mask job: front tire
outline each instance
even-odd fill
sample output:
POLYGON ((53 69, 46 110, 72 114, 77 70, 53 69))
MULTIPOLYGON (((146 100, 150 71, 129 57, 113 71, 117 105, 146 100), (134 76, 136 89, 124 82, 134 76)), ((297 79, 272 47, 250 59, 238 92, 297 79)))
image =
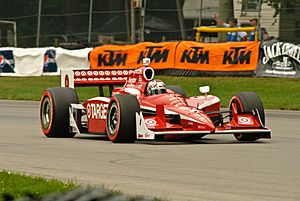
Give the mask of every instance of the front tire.
MULTIPOLYGON (((232 109, 232 105, 235 104, 237 105, 237 112, 240 113, 252 113, 252 111, 257 109, 258 112, 260 117, 261 122, 264 127, 265 123, 265 117, 264 108, 261 100, 257 94, 253 92, 240 92, 233 96, 230 102, 230 109, 232 109)), ((243 134, 239 133, 241 134, 234 134, 234 137, 239 141, 254 141, 260 138, 261 138, 261 134, 257 133, 253 134, 243 134)))
POLYGON ((113 96, 110 102, 108 109, 107 119, 106 126, 107 134, 110 140, 115 143, 133 143, 136 139, 136 113, 139 113, 140 111, 139 103, 136 97, 131 95, 125 94, 118 94, 113 96))
POLYGON ((71 103, 75 103, 75 104, 79 103, 78 97, 75 90, 71 88, 57 87, 53 88, 48 88, 43 94, 41 101, 40 108, 40 120, 42 129, 45 136, 50 137, 72 137, 77 133, 71 133, 69 129, 70 125, 69 124, 69 107, 71 103))

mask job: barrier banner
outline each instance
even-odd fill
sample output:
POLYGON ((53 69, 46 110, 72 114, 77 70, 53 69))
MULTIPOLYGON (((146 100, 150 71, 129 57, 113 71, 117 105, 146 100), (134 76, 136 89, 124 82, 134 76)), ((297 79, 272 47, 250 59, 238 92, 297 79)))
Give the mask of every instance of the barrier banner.
POLYGON ((255 72, 256 76, 273 77, 285 77, 300 78, 300 46, 294 44, 275 41, 269 41, 261 45, 260 58, 255 72))
POLYGON ((15 64, 14 60, 13 51, 11 50, 0 50, 0 73, 14 73, 15 64))
POLYGON ((106 45, 98 47, 95 48, 89 53, 90 69, 96 69, 103 68, 101 69, 121 68, 125 68, 127 69, 132 68, 136 68, 137 66, 136 64, 138 52, 139 52, 138 47, 134 45, 127 45, 123 46, 119 45, 106 45))
POLYGON ((147 57, 151 59, 151 66, 155 69, 159 69, 170 68, 174 67, 174 59, 177 42, 170 42, 156 43, 147 42, 134 45, 127 45, 123 46, 119 45, 107 45, 94 48, 89 54, 90 66, 91 69, 100 69, 98 68, 107 69, 119 68, 132 69, 142 66, 142 59, 147 57))
POLYGON ((89 52, 93 49, 92 48, 88 48, 72 50, 69 50, 61 48, 55 48, 56 52, 56 55, 55 60, 58 68, 61 69, 89 69, 90 65, 88 59, 89 52))
POLYGON ((147 57, 151 59, 151 66, 155 69, 165 69, 170 68, 191 70, 214 71, 247 71, 256 69, 258 58, 259 43, 257 42, 216 43, 202 43, 187 41, 175 42, 153 43, 147 42, 134 45, 119 46, 115 45, 109 45, 98 47, 91 51, 89 58, 90 59, 91 69, 129 68, 130 69, 140 67, 142 64, 142 59, 147 57))
POLYGON ((139 51, 136 58, 136 67, 138 67, 142 66, 142 59, 145 58, 150 58, 151 62, 150 66, 154 68, 155 69, 159 69, 174 68, 174 60, 176 56, 176 51, 177 45, 180 43, 176 42, 166 42, 158 43, 147 42, 143 43, 137 44, 139 51))
POLYGON ((221 43, 206 43, 192 42, 185 41, 179 43, 176 50, 175 63, 175 68, 180 69, 194 70, 207 71, 255 71, 258 60, 259 52, 259 42, 243 42, 221 43))

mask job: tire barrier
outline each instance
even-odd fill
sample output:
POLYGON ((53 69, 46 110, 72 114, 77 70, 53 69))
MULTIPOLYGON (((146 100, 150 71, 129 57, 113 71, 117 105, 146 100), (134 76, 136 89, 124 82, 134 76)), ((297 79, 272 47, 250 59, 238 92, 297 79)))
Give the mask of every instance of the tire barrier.
POLYGON ((30 194, 22 198, 16 199, 13 196, 6 194, 2 196, 4 201, 129 201, 127 200, 134 201, 154 201, 158 199, 152 198, 148 198, 140 196, 135 197, 131 197, 116 193, 99 189, 91 188, 79 188, 72 191, 65 193, 52 193, 44 197, 40 198, 37 197, 30 194))

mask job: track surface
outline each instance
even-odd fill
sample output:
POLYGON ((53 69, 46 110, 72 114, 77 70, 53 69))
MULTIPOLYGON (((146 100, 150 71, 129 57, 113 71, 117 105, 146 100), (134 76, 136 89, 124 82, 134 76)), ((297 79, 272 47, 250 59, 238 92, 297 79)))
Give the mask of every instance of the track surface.
POLYGON ((273 140, 261 140, 255 143, 238 143, 232 135, 220 136, 208 136, 200 141, 192 143, 159 142, 138 142, 134 144, 113 144, 103 137, 79 135, 71 139, 51 139, 44 137, 40 128, 38 111, 39 103, 32 102, 0 101, 0 169, 4 169, 55 178, 74 181, 80 183, 103 186, 109 189, 119 190, 132 195, 148 195, 170 200, 244 200, 300 200, 300 112, 293 112, 267 111, 267 125, 273 130, 273 140))

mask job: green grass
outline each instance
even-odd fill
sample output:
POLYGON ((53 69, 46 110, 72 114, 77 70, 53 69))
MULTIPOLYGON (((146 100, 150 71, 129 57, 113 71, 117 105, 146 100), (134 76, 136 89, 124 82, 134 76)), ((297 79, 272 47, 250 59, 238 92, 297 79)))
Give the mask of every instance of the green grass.
MULTIPOLYGON (((77 191, 74 189, 78 189, 77 192, 87 192, 96 191, 104 193, 108 201, 108 196, 113 200, 118 200, 117 197, 121 200, 120 196, 125 197, 127 201, 144 200, 142 196, 134 196, 126 195, 119 191, 105 189, 101 187, 96 188, 89 186, 81 186, 71 182, 66 183, 58 180, 52 179, 51 180, 40 177, 30 176, 22 174, 14 173, 7 171, 0 170, 0 201, 4 200, 4 195, 5 197, 9 196, 15 200, 17 199, 28 200, 24 198, 29 196, 36 198, 39 200, 43 199, 51 194, 60 197, 61 194, 72 191, 77 191)), ((155 201, 163 201, 163 199, 149 197, 148 201, 152 200, 155 201)))
POLYGON ((72 183, 64 183, 60 181, 56 180, 50 180, 44 179, 40 177, 27 176, 6 171, 0 171, 0 200, 2 200, 2 196, 5 194, 9 194, 15 198, 20 198, 25 196, 29 194, 34 196, 40 198, 50 193, 67 192, 79 187, 79 186, 72 183))
MULTIPOLYGON (((222 107, 227 107, 230 99, 233 94, 243 91, 254 91, 260 96, 266 109, 279 109, 300 110, 300 79, 272 78, 255 78, 243 77, 239 78, 225 77, 193 77, 157 76, 156 78, 164 81, 168 84, 174 84, 182 86, 189 96, 195 95, 199 95, 198 87, 200 86, 209 85, 211 88, 210 93, 219 97, 222 103, 222 107)), ((0 99, 25 100, 40 100, 42 92, 49 87, 59 86, 60 80, 59 76, 44 76, 42 77, 0 77, 0 84, 1 88, 0 93, 0 99)), ((81 100, 83 100, 99 95, 96 87, 92 88, 78 88, 77 91, 81 100)))

